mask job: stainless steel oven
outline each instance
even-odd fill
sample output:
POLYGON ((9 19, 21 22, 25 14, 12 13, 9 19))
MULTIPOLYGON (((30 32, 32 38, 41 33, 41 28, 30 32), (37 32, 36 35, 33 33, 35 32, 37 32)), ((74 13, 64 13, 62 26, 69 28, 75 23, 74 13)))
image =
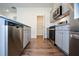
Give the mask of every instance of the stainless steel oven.
POLYGON ((51 40, 52 43, 52 40, 55 46, 55 26, 50 26, 48 29, 48 39, 51 40))

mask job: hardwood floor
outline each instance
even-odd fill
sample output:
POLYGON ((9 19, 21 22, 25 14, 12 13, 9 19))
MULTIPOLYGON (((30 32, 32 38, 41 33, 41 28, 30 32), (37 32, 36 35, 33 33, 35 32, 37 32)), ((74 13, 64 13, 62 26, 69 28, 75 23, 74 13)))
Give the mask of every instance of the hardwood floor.
POLYGON ((30 43, 29 44, 25 49, 22 55, 23 56, 64 56, 64 54, 56 47, 52 44, 51 44, 49 40, 45 39, 45 41, 43 38, 39 37, 36 39, 31 39, 30 43))

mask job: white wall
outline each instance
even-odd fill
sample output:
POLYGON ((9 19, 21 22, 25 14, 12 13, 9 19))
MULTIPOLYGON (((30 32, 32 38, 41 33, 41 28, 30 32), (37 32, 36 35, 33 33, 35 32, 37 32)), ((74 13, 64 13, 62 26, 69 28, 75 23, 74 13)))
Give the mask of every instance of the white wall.
POLYGON ((13 13, 8 13, 6 16, 11 19, 16 20, 17 15, 16 17, 16 15, 18 14, 11 12, 13 13))
POLYGON ((17 14, 15 13, 17 12, 4 12, 0 11, 0 16, 4 16, 10 19, 15 20, 17 14))
POLYGON ((44 16, 45 25, 44 28, 45 26, 44 33, 44 37, 47 38, 47 27, 51 24, 49 23, 50 17, 50 12, 51 8, 45 7, 17 7, 17 21, 18 21, 27 25, 31 26, 31 36, 32 38, 36 38, 37 32, 37 16, 44 16))

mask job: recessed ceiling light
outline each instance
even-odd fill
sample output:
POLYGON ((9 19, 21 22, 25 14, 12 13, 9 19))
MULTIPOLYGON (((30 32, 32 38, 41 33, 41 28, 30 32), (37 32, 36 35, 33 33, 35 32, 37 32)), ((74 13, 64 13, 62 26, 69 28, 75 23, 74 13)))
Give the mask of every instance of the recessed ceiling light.
POLYGON ((6 8, 6 12, 9 12, 8 8, 7 10, 6 8))

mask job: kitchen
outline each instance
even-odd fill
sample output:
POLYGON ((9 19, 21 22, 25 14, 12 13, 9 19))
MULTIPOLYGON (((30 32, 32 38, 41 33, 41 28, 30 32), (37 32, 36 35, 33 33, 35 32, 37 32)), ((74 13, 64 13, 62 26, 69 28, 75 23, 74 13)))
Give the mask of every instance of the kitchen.
POLYGON ((1 38, 0 45, 1 50, 0 51, 1 52, 0 55, 1 56, 30 56, 30 55, 33 56, 35 55, 36 56, 65 56, 79 55, 77 52, 78 52, 78 48, 76 47, 74 50, 72 44, 73 42, 70 41, 72 36, 74 37, 79 35, 75 35, 70 32, 74 31, 77 28, 76 26, 79 26, 77 25, 73 25, 78 23, 78 21, 74 20, 74 18, 75 4, 73 3, 33 3, 35 4, 31 3, 24 3, 26 4, 22 3, 21 4, 15 3, 3 3, 1 4, 0 5, 0 34, 1 38), (42 39, 40 34, 38 38, 37 37, 37 16, 43 16, 44 25, 43 23, 42 27, 43 25, 43 30, 42 37, 43 35, 42 39), (75 29, 73 28, 75 27, 75 29))

